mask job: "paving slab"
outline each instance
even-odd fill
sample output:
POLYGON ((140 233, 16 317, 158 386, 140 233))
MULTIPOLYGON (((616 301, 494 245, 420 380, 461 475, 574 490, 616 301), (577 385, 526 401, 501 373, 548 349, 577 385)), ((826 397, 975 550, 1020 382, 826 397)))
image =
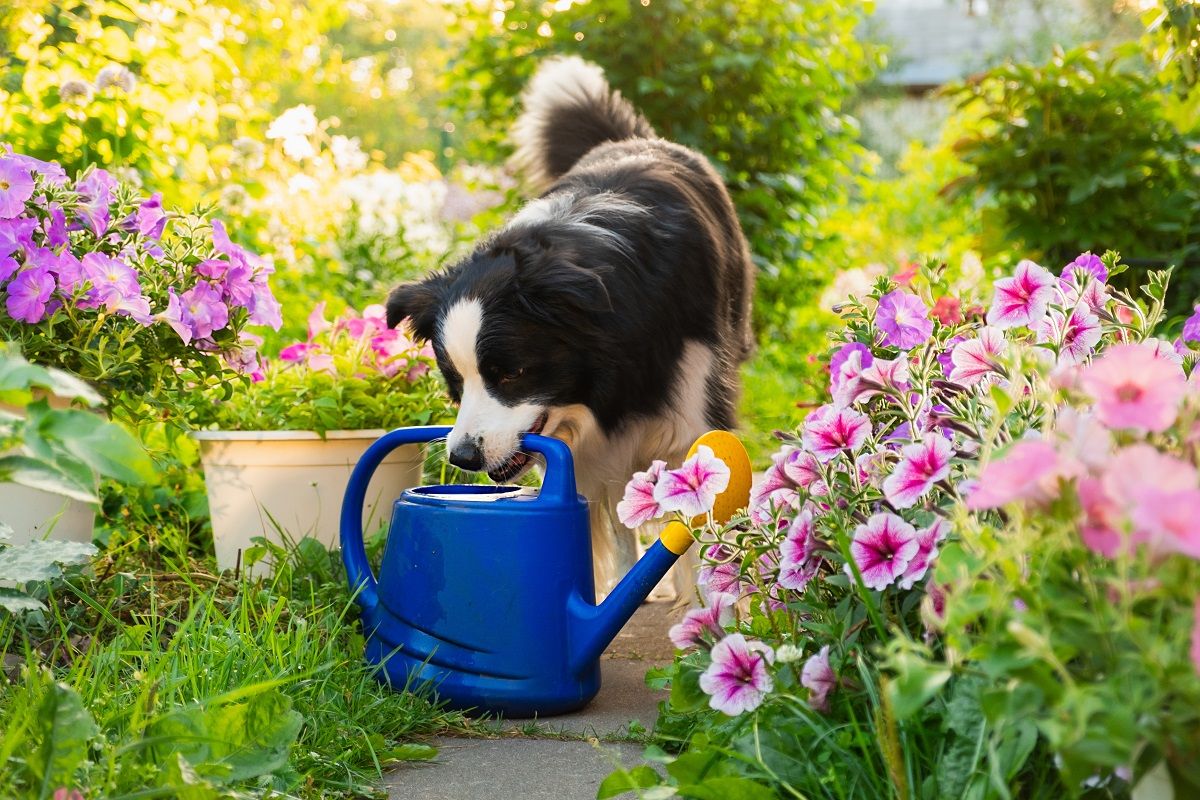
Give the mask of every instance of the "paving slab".
POLYGON ((628 767, 639 763, 643 747, 630 744, 606 744, 581 740, 565 740, 510 737, 498 739, 441 738, 433 742, 439 749, 437 761, 396 770, 387 776, 385 786, 391 797, 409 800, 592 800, 600 784, 619 764, 628 767))
POLYGON ((669 601, 644 603, 601 658, 602 687, 596 699, 580 712, 537 720, 500 720, 490 725, 500 738, 489 739, 444 737, 431 742, 440 748, 437 761, 403 768, 386 775, 385 785, 390 797, 417 800, 584 800, 594 799, 599 783, 619 765, 632 766, 639 763, 643 745, 616 741, 640 733, 629 725, 634 720, 646 731, 652 729, 657 719, 657 705, 667 694, 647 688, 643 679, 649 667, 669 663, 675 653, 666 632, 677 615, 669 601))

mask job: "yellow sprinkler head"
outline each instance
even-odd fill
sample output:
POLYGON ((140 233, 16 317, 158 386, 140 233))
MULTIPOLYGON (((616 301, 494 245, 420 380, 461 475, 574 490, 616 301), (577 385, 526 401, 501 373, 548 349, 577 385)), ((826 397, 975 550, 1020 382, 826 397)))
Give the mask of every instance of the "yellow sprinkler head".
MULTIPOLYGON (((748 454, 738 437, 727 431, 716 430, 705 433, 694 442, 687 454, 688 458, 693 457, 701 446, 709 446, 717 458, 721 459, 730 470, 729 485, 715 500, 712 515, 715 522, 724 524, 739 510, 748 506, 752 480, 752 471, 748 454)), ((666 526, 660 537, 664 546, 671 552, 682 555, 693 542, 690 528, 674 520, 666 526)), ((705 521, 703 517, 693 519, 693 527, 703 525, 705 521)))

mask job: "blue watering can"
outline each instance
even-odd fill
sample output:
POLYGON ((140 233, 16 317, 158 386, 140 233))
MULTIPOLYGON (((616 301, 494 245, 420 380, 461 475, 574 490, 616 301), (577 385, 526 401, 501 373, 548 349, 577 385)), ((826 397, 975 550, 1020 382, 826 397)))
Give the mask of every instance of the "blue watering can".
MULTIPOLYGON (((576 491, 570 448, 557 439, 529 433, 522 438, 522 450, 543 455, 546 470, 540 490, 514 486, 444 485, 407 489, 395 503, 379 578, 372 573, 363 544, 362 511, 370 476, 395 447, 447 437, 449 427, 417 427, 392 430, 369 447, 353 470, 341 514, 341 555, 362 614, 368 661, 381 665, 381 678, 400 688, 429 681, 449 707, 496 712, 512 717, 549 716, 582 708, 600 689, 599 656, 679 556, 693 543, 689 527, 674 521, 599 606, 595 604, 587 503, 576 491)), ((717 500, 713 515, 722 522, 747 504, 751 479, 749 458, 737 437, 716 430, 700 438, 691 449, 707 444, 731 468, 730 485, 717 500)))

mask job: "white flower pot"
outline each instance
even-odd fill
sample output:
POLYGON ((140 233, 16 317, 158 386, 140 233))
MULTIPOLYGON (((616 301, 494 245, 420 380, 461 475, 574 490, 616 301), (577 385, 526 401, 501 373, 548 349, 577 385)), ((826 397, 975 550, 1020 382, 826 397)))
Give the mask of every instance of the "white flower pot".
POLYGON ((6 544, 17 545, 47 538, 54 540, 90 543, 93 537, 96 506, 44 491, 9 482, 0 482, 0 522, 12 526, 13 536, 6 544))
MULTIPOLYGON (((224 570, 237 566, 240 552, 253 545, 252 537, 262 536, 273 542, 294 541, 311 535, 330 548, 338 545, 339 521, 343 497, 353 468, 367 447, 386 432, 382 430, 328 431, 323 439, 311 431, 198 431, 191 434, 199 442, 208 495, 218 568, 224 570)), ((419 445, 401 447, 387 457, 376 472, 369 487, 363 516, 364 532, 390 523, 391 506, 402 490, 421 484, 423 456, 419 445)))

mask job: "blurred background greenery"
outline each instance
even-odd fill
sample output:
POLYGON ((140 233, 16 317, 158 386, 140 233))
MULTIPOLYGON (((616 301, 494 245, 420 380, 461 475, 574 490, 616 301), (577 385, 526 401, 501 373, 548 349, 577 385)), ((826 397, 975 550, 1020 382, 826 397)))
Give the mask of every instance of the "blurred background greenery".
POLYGON ((946 262, 945 280, 972 283, 1026 255, 1055 268, 1081 249, 1118 249, 1137 267, 1178 264, 1189 301, 1195 296, 1197 181, 1196 5, 1179 0, 882 0, 878 1, 562 0, 354 0, 156 0, 14 1, 0 11, 0 141, 74 169, 98 163, 164 193, 167 202, 213 206, 235 220, 236 237, 273 257, 287 324, 274 346, 301 335, 306 314, 318 298, 359 307, 382 298, 388 286, 451 260, 523 199, 504 166, 518 91, 543 56, 574 52, 603 65, 614 85, 637 103, 661 134, 696 148, 717 164, 731 188, 760 271, 755 315, 761 350, 746 370, 743 422, 760 455, 769 449, 769 431, 794 425, 825 383, 816 365, 832 305, 882 273, 908 273, 916 263, 946 262))

